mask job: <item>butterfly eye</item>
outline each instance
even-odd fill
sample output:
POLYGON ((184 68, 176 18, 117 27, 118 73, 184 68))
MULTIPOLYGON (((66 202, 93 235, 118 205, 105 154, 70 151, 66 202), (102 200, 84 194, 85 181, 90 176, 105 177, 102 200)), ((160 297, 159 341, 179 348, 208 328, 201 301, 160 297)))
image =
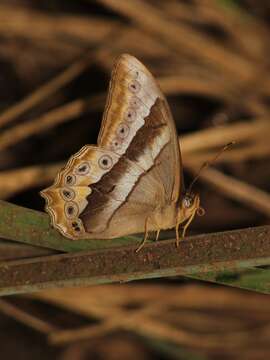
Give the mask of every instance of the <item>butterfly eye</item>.
POLYGON ((186 208, 190 208, 193 204, 193 199, 189 196, 185 196, 183 199, 183 206, 186 208))
POLYGON ((73 218, 77 216, 79 211, 78 205, 74 202, 70 201, 71 202, 66 203, 65 208, 65 213, 68 219, 69 218, 73 218))
POLYGON ((116 133, 119 138, 124 139, 128 136, 129 132, 129 126, 127 124, 121 123, 118 128, 116 133))
POLYGON ((128 86, 129 90, 133 93, 138 93, 140 90, 141 86, 139 82, 135 80, 131 82, 128 86))
POLYGON ((65 188, 61 190, 61 194, 64 200, 70 200, 74 199, 75 195, 75 193, 72 189, 66 188, 65 188))
POLYGON ((78 166, 75 170, 75 172, 79 175, 85 175, 89 173, 90 171, 90 164, 89 166, 88 162, 84 162, 78 166))
POLYGON ((128 121, 129 122, 133 122, 136 118, 136 111, 133 109, 128 109, 124 117, 124 119, 128 121))
POLYGON ((100 157, 99 161, 99 165, 102 169, 106 170, 111 168, 113 164, 113 162, 112 158, 108 155, 104 155, 100 157))
POLYGON ((65 178, 65 183, 68 185, 74 185, 76 181, 76 177, 73 175, 67 175, 65 178))

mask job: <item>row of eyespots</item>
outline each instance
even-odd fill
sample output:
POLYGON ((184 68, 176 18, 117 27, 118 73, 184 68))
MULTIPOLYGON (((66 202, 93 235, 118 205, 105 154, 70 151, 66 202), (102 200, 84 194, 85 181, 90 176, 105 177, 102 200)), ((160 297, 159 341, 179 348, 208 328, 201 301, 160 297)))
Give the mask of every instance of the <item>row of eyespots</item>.
MULTIPOLYGON (((75 174, 71 174, 66 175, 65 180, 66 185, 71 186, 75 185, 76 181, 76 174, 81 176, 89 174, 91 169, 91 165, 87 162, 83 162, 73 170, 75 174)), ((105 154, 106 155, 103 155, 99 158, 98 163, 100 167, 101 168, 105 170, 110 169, 113 165, 113 160, 109 155, 105 154)), ((71 195, 71 193, 65 192, 67 193, 63 194, 66 198, 70 199, 71 195)), ((124 133, 129 130, 125 127, 123 127, 123 131, 124 133)), ((119 131, 122 132, 120 128, 119 127, 119 131)))
MULTIPOLYGON (((69 187, 75 185, 76 181, 76 176, 73 174, 68 174, 65 178, 65 182, 68 186, 61 189, 60 193, 62 197, 66 202, 64 208, 65 214, 68 219, 73 220, 73 224, 77 225, 72 225, 73 229, 77 232, 81 231, 81 226, 77 217, 79 213, 79 208, 76 202, 72 201, 75 197, 75 191, 69 187)), ((104 154, 99 158, 98 163, 100 167, 105 170, 110 169, 113 165, 113 160, 110 155, 104 154)), ((75 173, 79 175, 87 175, 90 171, 91 166, 88 162, 84 162, 77 166, 74 170, 75 173)))
MULTIPOLYGON (((111 149, 114 151, 120 150, 122 146, 123 141, 128 137, 130 130, 130 125, 127 123, 131 123, 135 121, 137 117, 137 113, 136 109, 140 106, 140 101, 135 95, 133 95, 129 101, 129 106, 124 116, 124 118, 125 122, 120 123, 116 131, 116 138, 112 140, 111 145, 111 149)), ((128 85, 128 88, 133 94, 136 94, 140 91, 141 87, 140 83, 135 79, 137 79, 139 75, 139 71, 135 69, 136 70, 131 70, 133 79, 128 85)))
MULTIPOLYGON (((66 201, 64 207, 64 211, 67 219, 72 220, 73 220, 71 224, 74 231, 75 232, 79 234, 82 230, 82 227, 78 220, 79 219, 76 219, 79 213, 79 207, 75 201, 71 201, 75 199, 75 191, 69 187, 66 187, 62 189, 61 188, 60 193, 63 199, 66 201)), ((65 181, 68 185, 74 185, 76 181, 76 179, 75 175, 71 174, 70 176, 70 174, 66 176, 65 181)))
MULTIPOLYGON (((130 130, 130 126, 129 124, 135 121, 137 117, 137 110, 140 106, 140 100, 135 95, 130 98, 129 102, 129 106, 125 114, 123 119, 125 122, 120 123, 116 131, 116 137, 112 140, 111 144, 111 148, 114 152, 120 150, 124 141, 128 137, 130 130)), ((129 72, 133 79, 128 85, 128 89, 134 94, 136 94, 141 90, 141 86, 138 80, 139 74, 139 70, 133 69, 129 72)))
MULTIPOLYGON (((129 106, 126 112, 125 111, 124 120, 127 122, 121 122, 118 127, 116 131, 116 138, 112 141, 111 146, 112 150, 117 151, 118 149, 119 151, 122 146, 123 141, 128 137, 130 130, 130 126, 129 124, 135 121, 137 117, 137 109, 140 105, 140 103, 139 99, 135 96, 134 96, 130 99, 129 104, 129 106)), ((134 80, 132 84, 134 85, 134 80)))
MULTIPOLYGON (((105 170, 106 170, 110 169, 113 165, 113 161, 112 157, 106 154, 105 154, 100 157, 98 161, 99 167, 105 170)), ((87 175, 90 171, 90 165, 87 163, 89 162, 85 162, 81 164, 74 171, 76 174, 81 175, 87 175)), ((64 190, 63 188, 61 195, 67 200, 69 200, 75 197, 75 195, 74 191, 69 188, 65 188, 64 190)), ((65 184, 69 186, 71 186, 75 185, 76 181, 76 176, 73 174, 67 174, 65 178, 65 184)))
MULTIPOLYGON (((76 167, 74 171, 76 175, 86 175, 90 172, 91 168, 89 162, 84 162, 80 164, 76 167)), ((70 185, 71 186, 75 184, 76 182, 76 176, 73 174, 68 174, 67 176, 66 174, 65 181, 66 185, 70 185)))
POLYGON ((71 220, 71 225, 74 232, 78 234, 81 232, 82 232, 83 228, 78 218, 77 219, 79 212, 79 208, 77 204, 73 201, 67 201, 64 208, 66 217, 70 220, 71 220))

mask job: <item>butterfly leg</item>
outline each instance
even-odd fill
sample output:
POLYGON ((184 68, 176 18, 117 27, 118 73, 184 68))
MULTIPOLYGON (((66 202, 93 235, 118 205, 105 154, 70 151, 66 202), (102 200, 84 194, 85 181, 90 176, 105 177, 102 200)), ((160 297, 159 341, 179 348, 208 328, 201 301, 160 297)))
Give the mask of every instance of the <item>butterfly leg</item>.
MULTIPOLYGON (((185 225, 184 225, 181 238, 184 238, 187 230, 193 219, 196 213, 196 211, 194 211, 190 217, 185 225)), ((176 247, 179 247, 180 240, 179 231, 180 223, 177 223, 176 228, 176 247)))
POLYGON ((185 237, 186 232, 194 217, 196 213, 196 211, 194 211, 188 220, 183 229, 182 236, 183 237, 185 237))
POLYGON ((160 234, 160 230, 159 228, 156 232, 156 236, 155 241, 159 241, 158 240, 160 234))
POLYGON ((148 216, 145 221, 145 225, 144 227, 145 233, 144 231, 144 236, 143 240, 139 246, 136 250, 136 253, 138 253, 142 248, 146 242, 148 238, 148 227, 147 227, 149 219, 150 219, 150 216, 148 216))
POLYGON ((180 239, 179 232, 180 222, 176 224, 176 229, 175 227, 176 235, 176 247, 179 247, 180 239))

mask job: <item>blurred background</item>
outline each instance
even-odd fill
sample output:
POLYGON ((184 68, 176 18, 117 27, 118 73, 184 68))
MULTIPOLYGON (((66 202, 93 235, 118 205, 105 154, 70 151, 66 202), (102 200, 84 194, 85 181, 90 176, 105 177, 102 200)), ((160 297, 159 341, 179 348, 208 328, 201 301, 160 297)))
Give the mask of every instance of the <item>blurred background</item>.
MULTIPOLYGON (((234 146, 222 154, 213 166, 206 169, 196 185, 206 214, 193 222, 189 231, 193 234, 212 232, 269 224, 270 200, 268 192, 270 188, 270 124, 269 120, 270 108, 270 3, 266 0, 87 0, 66 1, 0 0, 0 198, 22 206, 43 211, 44 203, 37 192, 51 184, 58 170, 70 156, 86 144, 96 144, 113 63, 120 54, 129 53, 141 60, 155 76, 167 98, 177 126, 185 171, 185 181, 188 186, 201 164, 212 158, 227 142, 236 141, 234 146)), ((270 301, 265 295, 179 278, 146 281, 130 284, 101 286, 84 289, 49 290, 27 297, 10 297, 8 303, 0 301, 0 330, 1 358, 78 360, 89 359, 268 359, 270 355, 270 301)), ((14 254, 1 251, 0 259, 14 258, 14 254)), ((2 243, 2 250, 9 247, 2 243)))

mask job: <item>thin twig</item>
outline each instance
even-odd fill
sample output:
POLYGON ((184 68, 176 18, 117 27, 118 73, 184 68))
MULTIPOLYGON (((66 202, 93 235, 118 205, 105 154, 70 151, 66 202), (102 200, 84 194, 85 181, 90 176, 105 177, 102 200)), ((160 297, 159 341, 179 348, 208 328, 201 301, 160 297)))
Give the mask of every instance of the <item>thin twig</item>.
POLYGON ((101 47, 96 53, 92 50, 86 54, 82 56, 79 60, 75 62, 66 69, 51 80, 50 80, 21 101, 9 108, 3 113, 0 116, 0 127, 10 122, 28 110, 32 108, 45 99, 66 85, 70 82, 76 77, 84 71, 100 57, 106 56, 108 50, 101 47))
POLYGON ((86 69, 93 61, 93 52, 91 51, 87 56, 82 58, 78 61, 73 64, 57 76, 45 84, 40 87, 35 91, 21 101, 9 108, 0 115, 0 127, 8 123, 9 123, 17 117, 21 115, 28 110, 32 108, 43 100, 47 97, 51 95, 62 87, 66 85, 86 69))
POLYGON ((232 199, 232 200, 236 200, 261 213, 266 216, 270 217, 270 194, 266 192, 244 182, 236 179, 230 176, 224 174, 217 170, 213 168, 208 168, 200 174, 200 178, 204 181, 216 188, 226 196, 232 199))
MULTIPOLYGON (((222 153, 224 154, 216 160, 215 163, 228 163, 226 164, 239 163, 244 162, 250 160, 256 160, 267 159, 270 154, 270 145, 264 135, 260 138, 259 136, 256 140, 249 143, 244 143, 241 147, 231 148, 230 151, 222 153)), ((204 151, 196 152, 198 151, 193 152, 191 151, 185 152, 185 148, 186 147, 182 146, 183 162, 185 166, 199 166, 210 159, 214 157, 217 152, 216 148, 205 149, 204 151)))
POLYGON ((155 7, 147 3, 140 0, 135 0, 128 2, 124 2, 120 0, 98 0, 99 2, 120 13, 130 18, 136 23, 153 34, 158 36, 165 40, 169 44, 177 51, 183 51, 183 48, 194 55, 196 54, 201 58, 207 62, 210 62, 232 76, 233 75, 238 77, 243 81, 249 80, 255 68, 253 66, 249 61, 235 54, 228 49, 225 50, 223 47, 196 32, 190 27, 186 25, 177 23, 171 19, 166 17, 162 11, 155 7), (151 13, 151 17, 147 15, 151 13))
POLYGON ((18 307, 13 305, 7 301, 0 299, 0 312, 20 322, 41 333, 45 333, 46 334, 56 331, 57 329, 56 327, 43 320, 42 320, 31 314, 18 308, 18 307))
POLYGON ((56 175, 59 170, 64 164, 62 163, 56 163, 48 166, 47 164, 41 165, 31 166, 18 169, 4 171, 0 172, 0 198, 4 199, 9 197, 20 191, 26 190, 29 188, 44 185, 52 181, 52 180, 56 175))
POLYGON ((252 141, 252 140, 269 132, 270 126, 269 117, 258 119, 248 122, 238 122, 235 124, 231 124, 213 128, 210 128, 193 133, 187 135, 181 139, 181 145, 185 150, 186 153, 191 152, 201 151, 213 147, 220 147, 232 141, 236 141, 236 146, 242 142, 252 141))
POLYGON ((103 95, 93 96, 85 99, 81 99, 75 100, 65 105, 56 108, 35 119, 15 126, 3 132, 0 136, 0 151, 23 140, 33 135, 41 132, 51 128, 64 122, 66 122, 79 116, 89 110, 93 110, 97 107, 100 107, 100 102, 104 103, 104 98, 103 95))
MULTIPOLYGON (((220 278, 221 274, 227 271, 240 271, 249 267, 269 264, 270 252, 270 225, 258 227, 213 234, 209 234, 186 238, 186 242, 181 240, 179 249, 175 247, 175 239, 146 244, 139 253, 135 252, 138 245, 117 247, 95 251, 71 254, 55 255, 33 259, 4 262, 0 263, 0 295, 23 292, 29 292, 50 287, 83 286, 94 284, 129 281, 150 278, 183 275, 201 274, 201 279, 203 274, 214 273, 220 278)), ((104 241, 100 240, 98 244, 105 244, 109 240, 104 241)), ((266 282, 264 291, 270 291, 266 282)), ((38 233, 35 238, 41 244, 38 233)), ((120 241, 114 240, 115 246, 120 241)), ((89 247, 93 245, 91 240, 89 247)))
POLYGON ((166 304, 166 307, 175 309, 175 311, 191 309, 197 312, 198 310, 205 311, 210 307, 216 311, 223 309, 223 307, 230 309, 234 308, 239 312, 257 312, 256 316, 260 316, 265 317, 269 310, 269 300, 264 296, 260 295, 260 305, 258 308, 258 294, 252 292, 247 299, 245 292, 236 292, 232 289, 221 287, 208 287, 201 285, 191 285, 180 288, 168 285, 147 284, 137 283, 136 286, 129 284, 122 285, 118 284, 108 285, 101 285, 93 287, 56 289, 58 288, 24 295, 31 298, 39 299, 58 306, 68 310, 72 310, 80 315, 89 317, 90 319, 94 318, 103 319, 109 317, 116 309, 125 308, 131 303, 138 304, 149 304, 155 306, 156 303, 161 304, 166 304))

